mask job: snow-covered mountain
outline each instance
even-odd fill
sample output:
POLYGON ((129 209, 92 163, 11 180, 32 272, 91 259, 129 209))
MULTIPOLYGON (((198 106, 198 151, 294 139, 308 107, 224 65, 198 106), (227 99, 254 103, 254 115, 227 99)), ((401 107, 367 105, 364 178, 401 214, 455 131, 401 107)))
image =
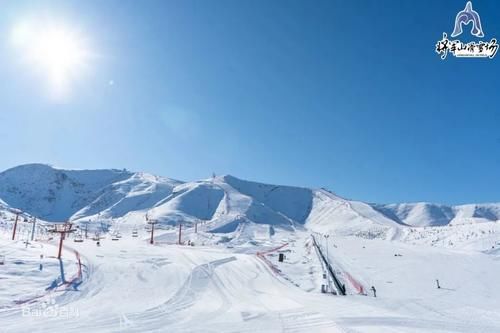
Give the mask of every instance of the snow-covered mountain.
POLYGON ((500 223, 496 223, 498 208, 497 204, 449 206, 426 204, 375 205, 343 198, 327 190, 263 184, 239 179, 229 175, 191 182, 185 182, 122 170, 64 170, 32 163, 0 173, 0 255, 4 263, 0 272, 0 320, 5 332, 25 332, 29 328, 46 331, 107 332, 126 319, 132 331, 168 331, 213 332, 282 331, 312 332, 361 331, 434 332, 439 331, 498 332, 499 294, 495 279, 499 273, 500 223), (50 221, 90 222, 88 240, 73 233, 62 248, 62 261, 55 260, 59 242, 42 221, 33 235, 29 214, 50 221), (18 306, 49 308, 45 300, 54 295, 60 309, 78 309, 78 318, 22 316, 18 306), (326 288, 339 292, 323 260, 328 260, 347 297, 332 297, 319 293, 326 288), (164 224, 154 234, 141 227, 146 215, 164 224), (13 208, 26 212, 15 230, 13 208), (478 314, 488 314, 490 320, 474 321, 478 314), (177 229, 164 226, 180 222, 186 227, 177 229), (380 296, 376 299, 360 295, 372 295, 374 286, 380 296), (189 223, 204 222, 193 229, 189 223), (91 239, 99 235, 99 246, 91 239), (64 282, 61 267, 68 278, 64 282), (282 262, 278 253, 286 255, 282 262), (152 234, 154 246, 149 245, 152 234))
POLYGON ((271 228, 278 227, 291 230, 304 227, 315 231, 357 235, 370 238, 393 238, 405 226, 429 226, 486 221, 497 221, 500 217, 500 204, 468 205, 452 207, 422 203, 417 204, 375 205, 344 199, 326 190, 264 184, 242 180, 229 175, 191 182, 183 182, 153 175, 122 170, 64 170, 41 164, 28 164, 9 169, 0 174, 0 207, 16 208, 47 221, 96 221, 107 219, 137 223, 145 222, 145 215, 164 224, 207 222, 213 232, 234 232, 244 225, 253 224, 267 225, 271 228))
POLYGON ((66 221, 99 214, 100 213, 108 217, 120 217, 133 210, 147 209, 171 193, 173 188, 181 182, 142 173, 134 173, 124 170, 64 170, 41 164, 29 164, 12 168, 0 173, 0 200, 11 207, 16 208, 47 221, 66 221))
POLYGON ((452 206, 443 205, 428 203, 403 203, 401 204, 379 205, 373 205, 374 208, 389 218, 399 223, 403 223, 412 226, 420 227, 425 226, 435 226, 454 225, 481 222, 495 222, 500 220, 500 203, 478 204, 472 204, 452 206))

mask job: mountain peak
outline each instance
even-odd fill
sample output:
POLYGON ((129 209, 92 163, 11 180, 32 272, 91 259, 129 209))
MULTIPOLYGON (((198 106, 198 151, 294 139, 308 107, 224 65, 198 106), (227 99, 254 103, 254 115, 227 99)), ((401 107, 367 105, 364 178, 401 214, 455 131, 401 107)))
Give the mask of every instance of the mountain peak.
POLYGON ((452 206, 439 205, 424 202, 407 204, 377 205, 341 198, 330 191, 282 185, 276 185, 244 180, 229 174, 194 182, 183 182, 142 172, 130 172, 125 169, 79 170, 67 170, 56 168, 47 164, 34 163, 17 166, 0 173, 0 201, 3 206, 19 209, 46 221, 71 221, 104 219, 143 222, 146 212, 162 223, 173 224, 179 223, 194 223, 200 220, 211 222, 212 230, 234 231, 243 223, 252 223, 293 228, 303 225, 313 229, 318 227, 325 231, 331 228, 349 233, 370 230, 370 234, 390 235, 388 229, 406 226, 428 226, 498 220, 500 216, 500 204, 491 204, 452 206))

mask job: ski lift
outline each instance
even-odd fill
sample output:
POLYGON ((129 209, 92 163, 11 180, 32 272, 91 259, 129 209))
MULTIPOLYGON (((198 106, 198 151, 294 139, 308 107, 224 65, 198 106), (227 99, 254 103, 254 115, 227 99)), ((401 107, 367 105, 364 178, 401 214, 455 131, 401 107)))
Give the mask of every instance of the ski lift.
POLYGON ((76 242, 80 243, 84 241, 82 236, 80 232, 79 234, 76 234, 74 240, 74 242, 76 242))

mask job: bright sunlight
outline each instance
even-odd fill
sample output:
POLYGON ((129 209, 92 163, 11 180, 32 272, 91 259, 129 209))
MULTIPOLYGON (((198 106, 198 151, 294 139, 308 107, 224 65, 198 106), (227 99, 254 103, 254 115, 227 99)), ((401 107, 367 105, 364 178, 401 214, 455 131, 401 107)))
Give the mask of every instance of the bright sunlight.
POLYGON ((80 78, 88 64, 90 57, 90 51, 85 42, 84 36, 75 29, 66 24, 35 20, 28 20, 15 25, 12 31, 11 39, 15 47, 20 53, 20 57, 22 61, 32 67, 37 73, 43 77, 48 86, 49 91, 53 97, 61 98, 65 96, 69 93, 72 83, 80 78))

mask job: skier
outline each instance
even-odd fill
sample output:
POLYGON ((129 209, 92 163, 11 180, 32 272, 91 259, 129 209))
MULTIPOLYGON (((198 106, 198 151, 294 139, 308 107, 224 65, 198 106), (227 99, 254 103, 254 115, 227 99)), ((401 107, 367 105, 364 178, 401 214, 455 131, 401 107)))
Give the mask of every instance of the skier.
POLYGON ((374 286, 372 286, 371 289, 373 293, 374 297, 376 297, 376 290, 374 286))
POLYGON ((100 246, 100 241, 97 241, 96 244, 99 248, 100 246))

